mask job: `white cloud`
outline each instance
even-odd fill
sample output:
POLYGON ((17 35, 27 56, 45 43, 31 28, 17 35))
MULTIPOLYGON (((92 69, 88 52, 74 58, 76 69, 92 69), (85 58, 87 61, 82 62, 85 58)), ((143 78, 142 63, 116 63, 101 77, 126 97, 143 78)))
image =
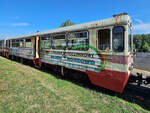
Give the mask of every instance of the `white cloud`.
POLYGON ((29 26, 29 23, 11 23, 12 26, 29 26))
POLYGON ((134 31, 137 33, 141 33, 139 34, 144 33, 145 34, 150 33, 150 23, 145 23, 139 19, 135 19, 135 21, 138 23, 134 25, 134 31))

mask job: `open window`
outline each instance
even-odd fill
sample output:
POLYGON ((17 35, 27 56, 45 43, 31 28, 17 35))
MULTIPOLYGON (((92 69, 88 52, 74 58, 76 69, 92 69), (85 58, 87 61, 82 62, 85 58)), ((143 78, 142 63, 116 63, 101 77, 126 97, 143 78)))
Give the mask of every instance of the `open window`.
POLYGON ((98 49, 103 50, 111 49, 110 48, 110 29, 101 29, 103 30, 99 30, 98 33, 98 49))
POLYGON ((28 48, 32 48, 32 40, 30 39, 25 39, 25 47, 28 48))

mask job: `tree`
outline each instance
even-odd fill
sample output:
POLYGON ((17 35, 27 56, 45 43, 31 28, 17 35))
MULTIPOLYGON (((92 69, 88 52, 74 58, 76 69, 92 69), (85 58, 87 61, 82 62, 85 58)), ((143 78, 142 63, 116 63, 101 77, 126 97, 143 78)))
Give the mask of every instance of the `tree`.
POLYGON ((70 21, 71 20, 66 20, 66 21, 62 23, 60 27, 64 27, 73 25, 76 24, 70 21))
POLYGON ((145 41, 143 48, 143 52, 149 52, 150 51, 150 47, 148 43, 146 42, 145 41))
POLYGON ((134 46, 138 53, 139 52, 150 52, 150 34, 143 34, 141 35, 137 34, 139 35, 134 35, 134 41, 133 39, 134 43, 134 46))

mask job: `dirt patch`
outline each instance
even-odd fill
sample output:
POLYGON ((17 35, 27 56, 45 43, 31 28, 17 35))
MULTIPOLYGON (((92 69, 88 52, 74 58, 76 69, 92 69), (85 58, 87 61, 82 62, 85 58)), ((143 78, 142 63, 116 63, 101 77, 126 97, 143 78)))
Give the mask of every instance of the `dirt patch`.
POLYGON ((134 74, 138 73, 142 73, 144 77, 145 76, 150 76, 150 72, 148 71, 143 70, 134 68, 131 73, 134 74))

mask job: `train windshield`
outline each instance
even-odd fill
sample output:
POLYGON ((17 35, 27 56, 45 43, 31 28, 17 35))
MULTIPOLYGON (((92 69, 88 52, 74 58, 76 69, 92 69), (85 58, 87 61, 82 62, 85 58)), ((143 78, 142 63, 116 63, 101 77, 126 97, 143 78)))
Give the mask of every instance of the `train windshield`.
POLYGON ((113 51, 118 52, 123 52, 124 50, 124 27, 120 26, 118 27, 114 27, 113 30, 113 38, 112 43, 113 45, 112 44, 113 50, 113 51))

